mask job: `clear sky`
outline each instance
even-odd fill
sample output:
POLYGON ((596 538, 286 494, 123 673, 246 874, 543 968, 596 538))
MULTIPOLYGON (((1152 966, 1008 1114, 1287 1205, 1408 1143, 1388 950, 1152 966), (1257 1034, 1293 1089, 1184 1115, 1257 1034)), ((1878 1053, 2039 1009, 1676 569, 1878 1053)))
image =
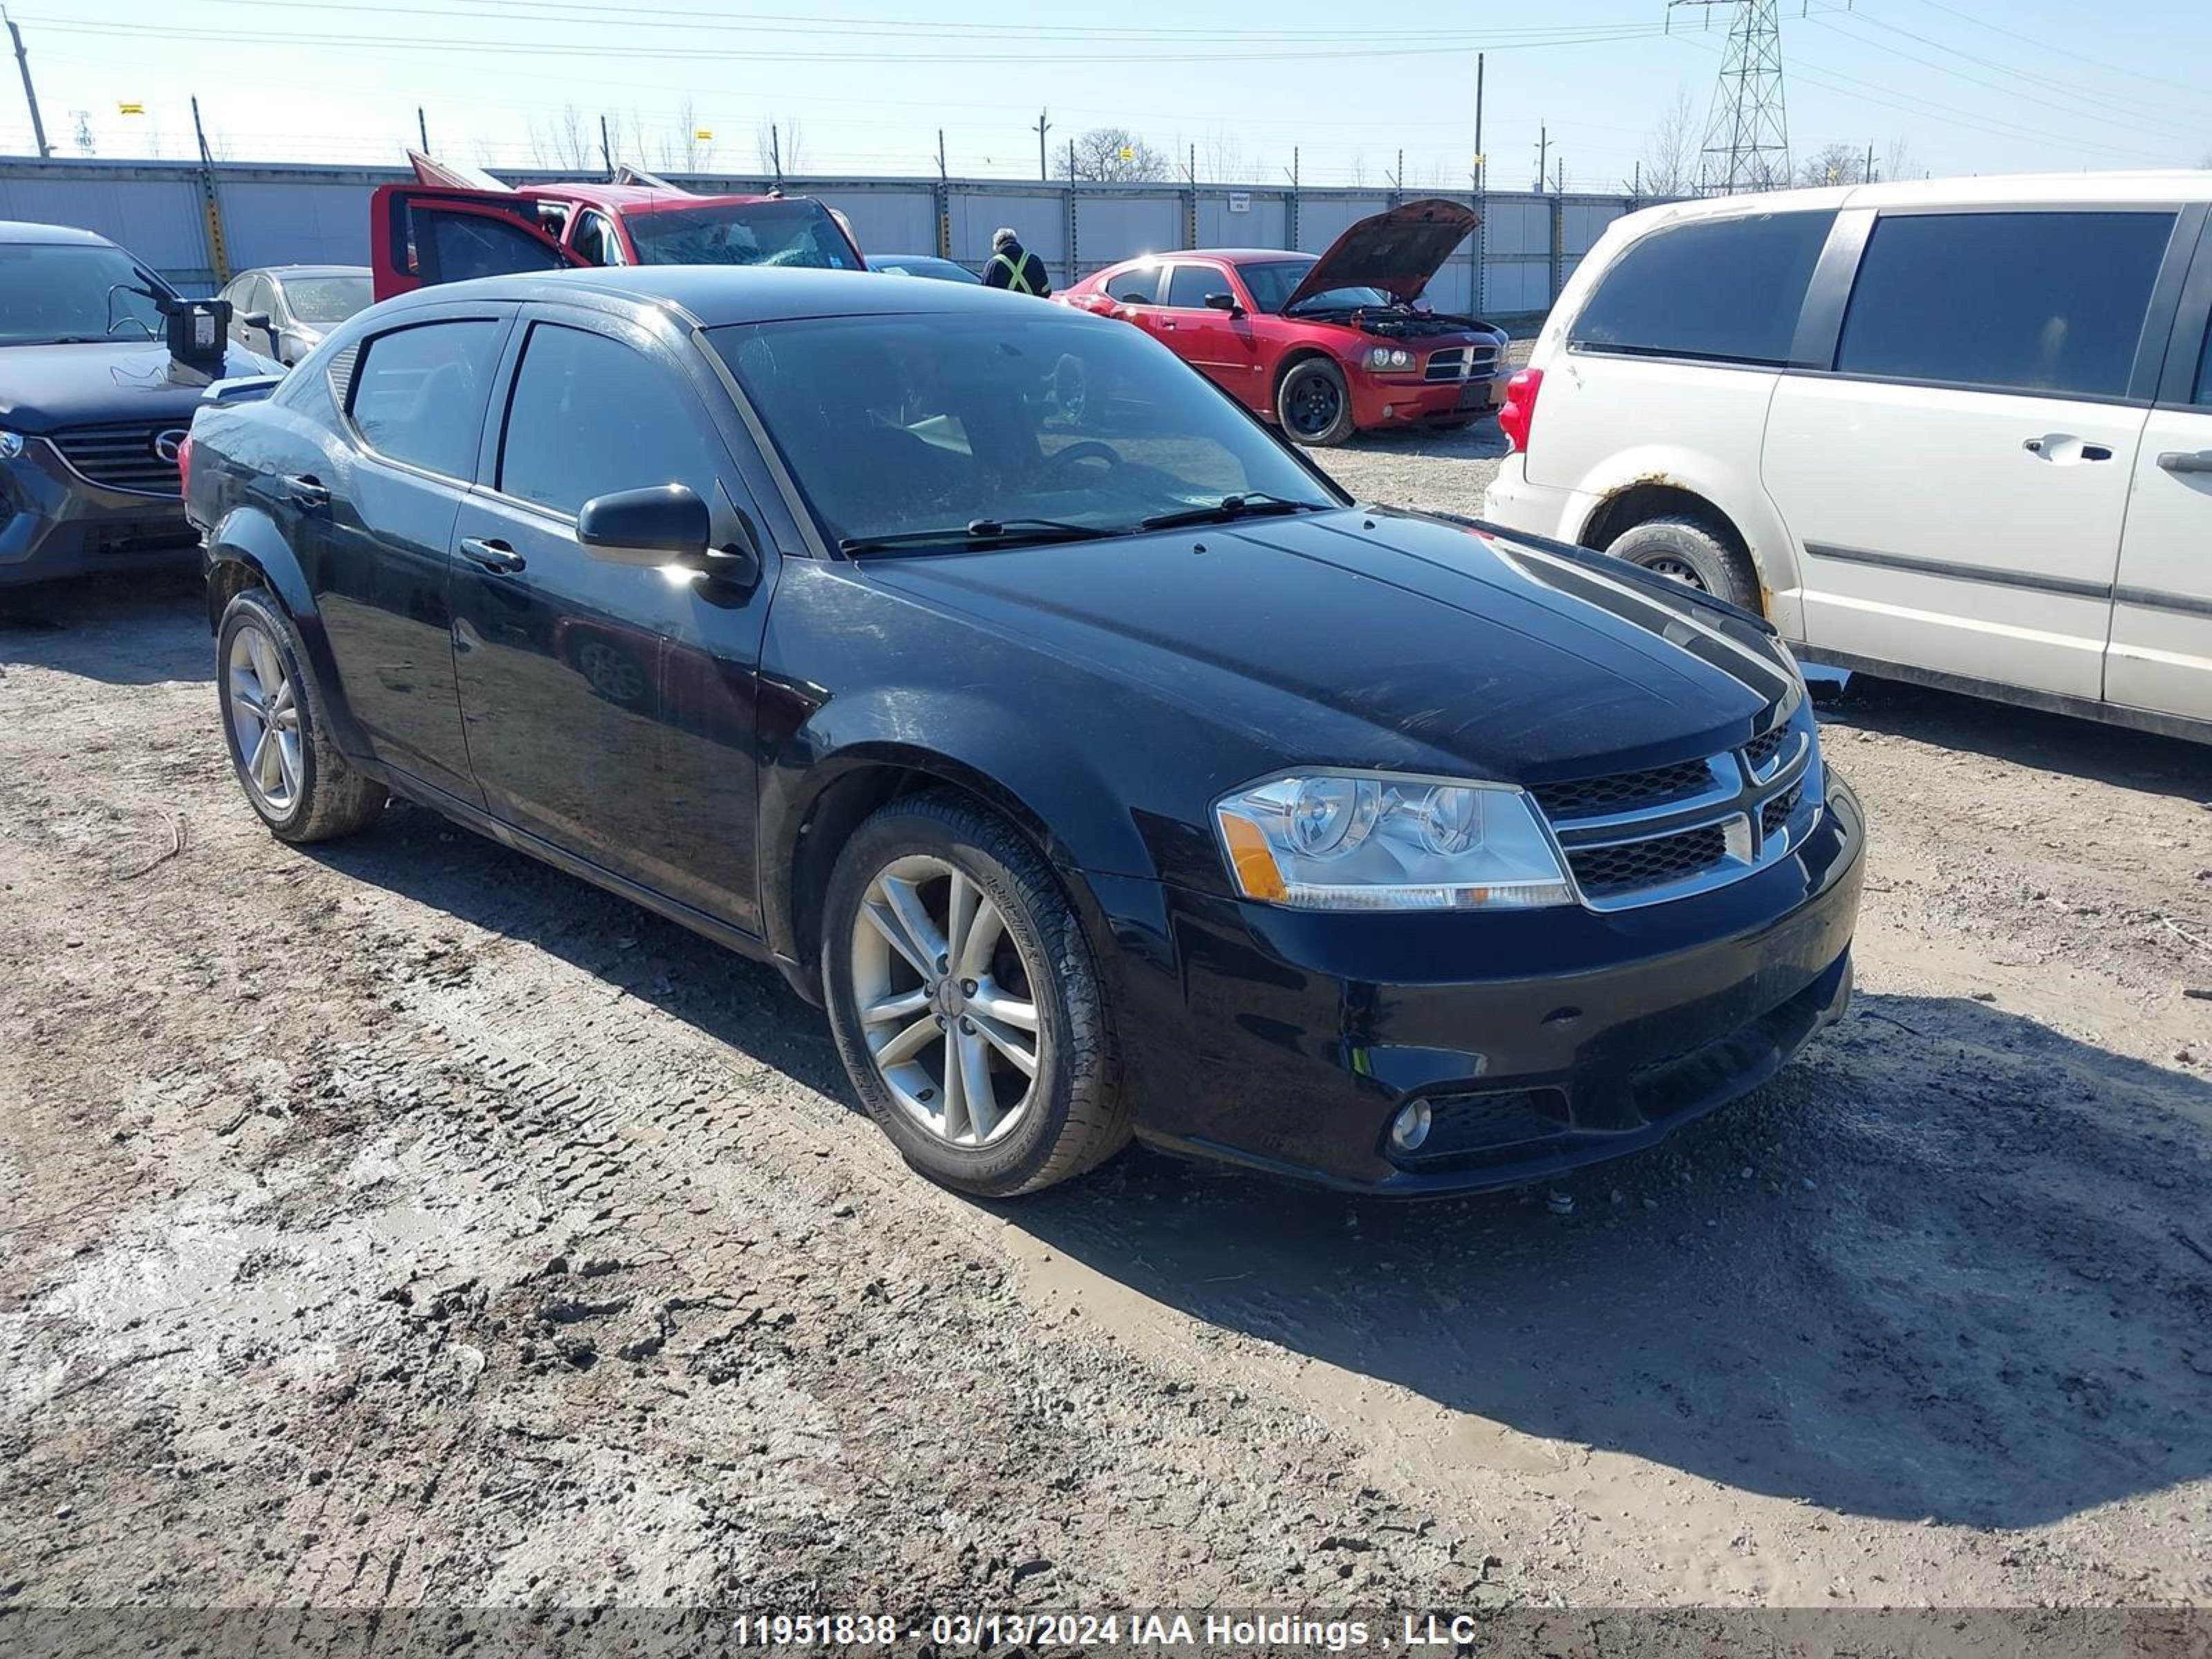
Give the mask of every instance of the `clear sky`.
MULTIPOLYGON (((1618 190, 1670 104, 1686 92, 1702 130, 1732 6, 1668 8, 1664 0, 1560 0, 1515 6, 1480 0, 1398 9, 1305 0, 1191 6, 1188 0, 1115 0, 1109 6, 1024 3, 1017 0, 7 0, 28 46, 48 134, 58 154, 76 154, 80 116, 101 157, 188 154, 193 93, 220 152, 236 159, 396 162, 422 106, 438 152, 493 167, 551 161, 564 110, 611 118, 631 158, 665 165, 691 131, 707 167, 750 172, 764 123, 798 128, 798 174, 933 173, 939 127, 954 174, 1036 174, 1039 108, 1055 146, 1087 127, 1121 124, 1181 160, 1197 144, 1202 175, 1279 183, 1296 145, 1307 182, 1382 184, 1403 149, 1407 185, 1463 186, 1474 150, 1475 52, 1486 52, 1485 143, 1496 188, 1528 187, 1542 126, 1572 188, 1618 190)), ((1911 173, 2205 165, 2212 156, 2212 3, 2200 0, 1781 0, 1790 140, 1799 157, 1832 142, 1901 157, 1911 173)), ((30 152, 30 124, 13 74, 0 75, 0 151, 30 152)))

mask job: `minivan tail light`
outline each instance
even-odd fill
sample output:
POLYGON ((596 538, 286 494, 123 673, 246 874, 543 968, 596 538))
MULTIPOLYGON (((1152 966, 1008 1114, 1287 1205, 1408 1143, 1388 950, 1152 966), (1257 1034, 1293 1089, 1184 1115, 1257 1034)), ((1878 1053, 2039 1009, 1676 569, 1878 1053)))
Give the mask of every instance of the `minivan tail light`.
POLYGON ((1524 453, 1528 449, 1530 432, 1543 380, 1543 370, 1529 367, 1516 373, 1507 382, 1506 398, 1498 417, 1499 424, 1515 450, 1524 453))

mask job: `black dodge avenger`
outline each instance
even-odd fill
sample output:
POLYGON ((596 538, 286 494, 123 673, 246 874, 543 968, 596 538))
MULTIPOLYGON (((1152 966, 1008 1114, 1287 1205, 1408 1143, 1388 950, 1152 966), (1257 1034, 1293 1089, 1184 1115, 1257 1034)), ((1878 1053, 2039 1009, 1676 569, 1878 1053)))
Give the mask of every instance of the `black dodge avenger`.
POLYGON ((1643 1146, 1765 1079, 1846 1006, 1863 836, 1859 805, 1822 761, 1802 679, 1759 619, 1601 556, 1436 517, 1356 504, 1166 349, 1126 325, 993 291, 865 274, 662 267, 486 279, 396 299, 342 325, 266 403, 202 410, 186 453, 188 509, 203 531, 223 730, 246 798, 278 837, 302 842, 362 830, 396 792, 778 967, 827 1013, 859 1097, 907 1159, 932 1179, 981 1195, 1027 1193, 1095 1166, 1130 1140, 1347 1188, 1425 1194, 1516 1183, 1643 1146))

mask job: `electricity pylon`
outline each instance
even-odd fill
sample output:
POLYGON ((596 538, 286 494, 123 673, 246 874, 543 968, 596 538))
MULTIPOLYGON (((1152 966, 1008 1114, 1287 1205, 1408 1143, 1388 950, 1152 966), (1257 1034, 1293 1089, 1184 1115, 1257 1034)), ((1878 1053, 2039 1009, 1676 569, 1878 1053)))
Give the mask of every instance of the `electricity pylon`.
POLYGON ((1702 147, 1699 194, 1720 195, 1785 188, 1790 178, 1778 0, 1668 0, 1669 7, 1729 5, 1734 11, 1702 147))

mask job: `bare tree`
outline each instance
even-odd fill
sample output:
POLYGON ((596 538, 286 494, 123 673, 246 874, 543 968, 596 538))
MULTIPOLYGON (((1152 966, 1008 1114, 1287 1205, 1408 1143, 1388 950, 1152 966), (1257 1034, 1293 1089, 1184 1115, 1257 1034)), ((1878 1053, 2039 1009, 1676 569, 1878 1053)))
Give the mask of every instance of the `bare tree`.
POLYGON ((1811 187, 1836 185, 1853 185, 1865 182, 1867 151, 1855 145, 1832 141, 1801 160, 1793 179, 1799 185, 1811 187))
POLYGON ((1072 152, 1064 149, 1054 160, 1057 177, 1069 179, 1072 161, 1073 179, 1079 181, 1144 182, 1166 179, 1172 170, 1167 157, 1146 142, 1121 127, 1104 127, 1090 130, 1074 141, 1072 152))
MULTIPOLYGON (((678 105, 667 126, 657 135, 654 159, 661 170, 680 173, 698 173, 711 167, 716 143, 692 99, 688 94, 678 105)), ((634 124, 641 135, 642 126, 633 117, 634 124)))
MULTIPOLYGON (((1891 138, 1884 150, 1876 177, 1881 179, 1890 180, 1905 179, 1916 164, 1909 141, 1902 135, 1891 138)), ((2212 166, 2212 158, 2208 158, 2207 166, 2212 166)))
POLYGON ((564 104, 559 114, 542 123, 533 116, 529 125, 530 149, 533 166, 580 171, 592 167, 597 147, 597 131, 572 100, 564 104))
POLYGON ((1350 185, 1356 188, 1363 187, 1368 183, 1368 167, 1364 151, 1356 151, 1347 170, 1350 185))
POLYGON ((1198 163, 1202 178, 1211 182, 1236 182, 1243 172, 1243 159, 1240 143, 1231 131, 1218 126, 1209 131, 1197 143, 1198 163))
MULTIPOLYGON (((1640 155, 1640 191, 1644 196, 1682 197, 1694 194, 1698 187, 1701 155, 1701 132, 1692 97, 1687 86, 1680 86, 1646 140, 1640 155)), ((1632 190, 1638 188, 1638 181, 1623 181, 1632 190)))

